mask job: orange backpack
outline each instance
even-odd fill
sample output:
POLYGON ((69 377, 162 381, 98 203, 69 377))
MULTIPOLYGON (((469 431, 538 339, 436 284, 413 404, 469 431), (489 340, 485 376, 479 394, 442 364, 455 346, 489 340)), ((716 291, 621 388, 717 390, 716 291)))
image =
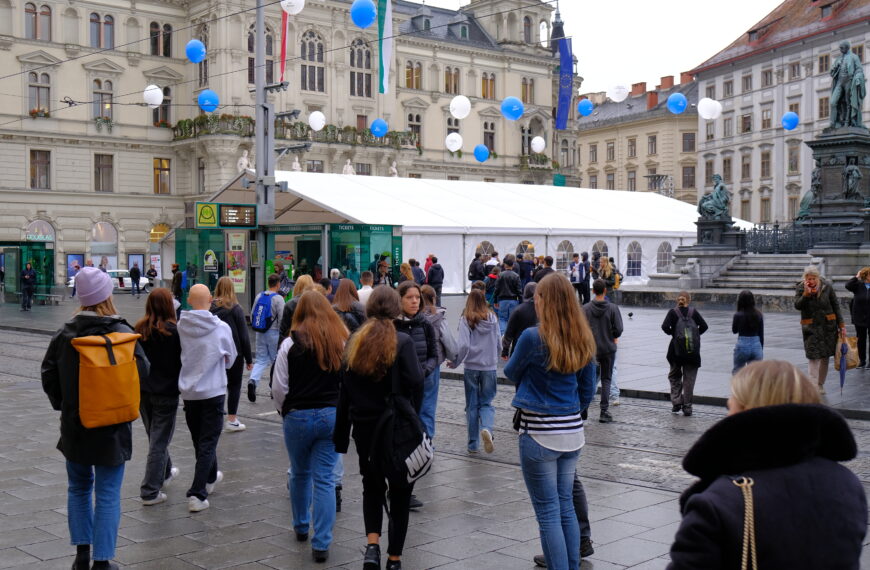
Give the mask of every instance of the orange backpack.
POLYGON ((140 391, 140 381, 135 354, 136 344, 141 335, 133 333, 113 332, 103 335, 97 335, 74 338, 71 342, 79 354, 79 414, 82 425, 87 428, 95 428, 133 421, 139 417, 140 391))

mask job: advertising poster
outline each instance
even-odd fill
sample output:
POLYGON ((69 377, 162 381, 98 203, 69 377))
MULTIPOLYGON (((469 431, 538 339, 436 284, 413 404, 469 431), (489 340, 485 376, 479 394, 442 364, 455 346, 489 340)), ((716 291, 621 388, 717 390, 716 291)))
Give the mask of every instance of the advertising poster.
POLYGON ((140 273, 144 276, 145 272, 147 269, 144 264, 144 254, 128 254, 128 270, 132 268, 134 264, 138 264, 138 268, 140 269, 140 273))
POLYGON ((80 268, 84 267, 84 254, 67 254, 67 279, 72 278, 75 274, 75 268, 76 264, 80 268))
POLYGON ((218 272, 218 259, 215 253, 212 249, 207 249, 204 255, 203 262, 203 271, 208 272, 218 272))
POLYGON ((150 265, 153 265, 158 274, 158 278, 162 276, 161 267, 161 254, 150 254, 150 265))
POLYGON ((246 254, 247 236, 247 232, 227 232, 227 272, 234 285, 234 289, 236 293, 244 293, 246 288, 247 268, 247 258, 246 254))

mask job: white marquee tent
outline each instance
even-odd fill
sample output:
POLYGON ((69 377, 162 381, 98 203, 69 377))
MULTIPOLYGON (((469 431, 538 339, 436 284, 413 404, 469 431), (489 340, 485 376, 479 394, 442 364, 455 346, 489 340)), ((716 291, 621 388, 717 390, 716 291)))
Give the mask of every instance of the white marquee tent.
MULTIPOLYGON (((276 224, 318 223, 353 223, 402 226, 404 257, 423 261, 430 252, 436 254, 446 273, 444 292, 462 292, 468 285, 466 278, 468 264, 477 250, 496 251, 502 256, 508 253, 525 253, 554 256, 558 268, 566 267, 574 252, 604 250, 615 259, 627 282, 645 282, 649 274, 669 270, 672 252, 677 246, 695 244, 697 212, 695 206, 654 193, 481 182, 377 177, 278 171, 275 179, 286 182, 290 191, 278 194, 276 201, 276 224)), ((253 202, 253 187, 243 189, 240 176, 221 190, 213 199, 217 202, 253 202)))

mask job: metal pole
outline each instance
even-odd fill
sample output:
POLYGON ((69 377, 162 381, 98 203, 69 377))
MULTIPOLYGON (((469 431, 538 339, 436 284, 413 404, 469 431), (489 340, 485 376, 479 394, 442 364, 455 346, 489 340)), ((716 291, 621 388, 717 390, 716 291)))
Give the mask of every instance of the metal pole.
MULTIPOLYGON (((273 168, 274 152, 274 138, 272 134, 274 119, 272 105, 267 103, 265 89, 266 82, 265 59, 265 13, 264 0, 256 1, 255 65, 255 142, 256 174, 256 198, 259 224, 274 224, 275 212, 274 172, 273 168)), ((261 269, 254 272, 254 285, 255 291, 265 290, 265 264, 261 263, 261 269)), ((261 257, 266 255, 265 231, 257 230, 257 240, 261 257)))

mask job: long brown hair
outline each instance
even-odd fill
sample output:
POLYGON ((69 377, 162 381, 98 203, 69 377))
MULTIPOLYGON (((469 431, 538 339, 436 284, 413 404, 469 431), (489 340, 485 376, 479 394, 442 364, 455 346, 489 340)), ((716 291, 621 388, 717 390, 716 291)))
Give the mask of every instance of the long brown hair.
POLYGON ((535 306, 539 319, 539 333, 548 351, 547 369, 564 374, 572 373, 586 366, 595 356, 596 346, 589 324, 579 304, 571 284, 562 273, 552 273, 540 281, 535 292, 535 306))
POLYGON ((400 299, 404 297, 411 288, 416 288, 421 298, 420 310, 422 310, 422 291, 420 285, 413 280, 406 280, 399 284, 396 290, 398 294, 400 299))
POLYGON ((213 298, 213 302, 216 306, 223 307, 227 309, 231 309, 238 304, 238 300, 235 291, 234 285, 231 279, 227 276, 223 276, 218 281, 215 287, 213 298))
POLYGON ((430 314, 436 314, 438 306, 436 304, 436 292, 432 286, 428 285, 423 285, 421 288, 422 311, 430 314))
POLYGON ((136 323, 134 328, 135 332, 142 336, 142 340, 147 341, 155 332, 167 336, 171 334, 166 327, 167 323, 176 324, 176 313, 173 304, 173 297, 169 289, 163 288, 156 288, 151 291, 146 300, 145 307, 145 315, 136 323))
POLYGON ((354 301, 359 302, 359 297, 354 282, 348 278, 344 278, 339 281, 338 287, 334 295, 333 304, 338 311, 346 312, 351 311, 354 301))
POLYGON ((470 329, 474 329, 480 321, 484 321, 488 319, 489 312, 484 293, 477 289, 472 289, 469 293, 463 314, 468 324, 470 329))
POLYGON ((369 377, 379 381, 396 359, 397 347, 397 339, 393 321, 401 312, 400 296, 390 287, 374 287, 366 305, 367 320, 355 333, 347 343, 344 360, 348 370, 365 377, 369 377))
POLYGON ((329 372, 337 372, 341 367, 344 347, 349 335, 348 329, 323 295, 315 291, 306 291, 300 298, 293 314, 291 332, 296 333, 296 337, 303 346, 315 354, 320 368, 329 372))

